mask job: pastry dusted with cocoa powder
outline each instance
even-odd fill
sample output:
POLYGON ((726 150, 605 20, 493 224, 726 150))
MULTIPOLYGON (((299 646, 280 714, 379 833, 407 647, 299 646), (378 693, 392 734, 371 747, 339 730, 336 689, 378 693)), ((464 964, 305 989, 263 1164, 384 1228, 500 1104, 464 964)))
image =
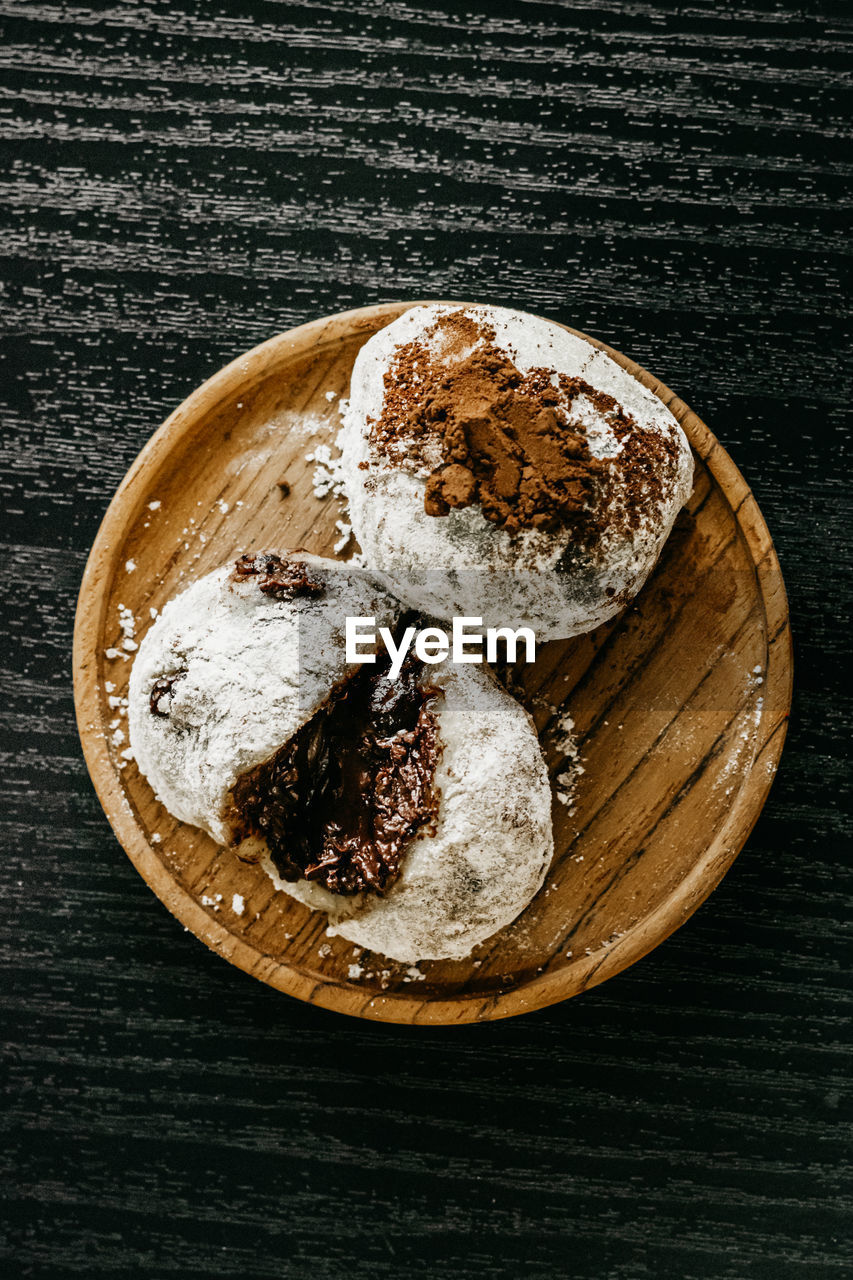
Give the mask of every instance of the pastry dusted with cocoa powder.
POLYGON ((131 745, 140 768, 169 812, 235 848, 236 855, 262 862, 278 888, 330 916, 330 930, 394 959, 406 961, 467 955, 472 947, 515 918, 537 892, 551 857, 550 787, 532 721, 485 669, 426 666, 411 654, 392 680, 387 652, 364 664, 345 663, 345 618, 373 617, 377 628, 398 626, 401 608, 367 572, 299 552, 246 554, 194 584, 167 605, 140 645, 131 675, 128 713, 131 745))
POLYGON ((600 350, 543 319, 503 308, 436 305, 413 308, 375 335, 361 350, 354 366, 344 437, 344 468, 353 527, 369 566, 387 573, 404 601, 438 617, 481 616, 486 626, 532 626, 541 640, 568 636, 592 629, 622 608, 643 585, 692 486, 692 457, 684 432, 660 400, 600 350))

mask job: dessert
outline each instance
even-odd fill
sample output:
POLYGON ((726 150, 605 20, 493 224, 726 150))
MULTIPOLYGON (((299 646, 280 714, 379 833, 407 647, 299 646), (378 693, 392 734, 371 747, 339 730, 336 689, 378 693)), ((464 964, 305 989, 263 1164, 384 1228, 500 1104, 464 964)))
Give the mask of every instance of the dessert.
POLYGON ((625 606, 640 588, 657 560, 677 513, 692 491, 692 458, 684 432, 663 404, 630 374, 589 343, 544 320, 512 310, 480 306, 432 305, 412 308, 370 339, 356 358, 343 437, 343 467, 353 527, 369 567, 387 574, 401 600, 436 617, 480 616, 485 626, 533 626, 540 640, 574 635, 594 628, 625 606))
POLYGON ((130 676, 128 717, 130 740, 136 761, 161 802, 176 818, 202 828, 220 843, 230 843, 235 835, 230 793, 238 779, 267 760, 315 714, 355 666, 345 664, 344 632, 346 614, 374 614, 381 623, 394 625, 400 607, 368 574, 306 553, 245 555, 200 579, 168 603, 141 643, 130 676))
POLYGON ((128 713, 131 745, 140 768, 172 815, 202 828, 247 859, 260 859, 278 888, 330 915, 330 930, 394 959, 408 961, 464 955, 522 911, 540 886, 552 854, 549 782, 531 719, 485 669, 426 664, 409 654, 396 680, 390 677, 387 653, 360 665, 345 663, 345 618, 370 616, 389 629, 400 623, 400 607, 369 573, 301 552, 245 555, 197 582, 169 603, 141 643, 131 674, 128 713))
POLYGON ((269 856, 264 860, 277 885, 307 905, 329 913, 329 933, 402 962, 467 956, 473 948, 516 918, 538 892, 552 857, 551 796, 548 776, 530 715, 498 685, 487 667, 458 667, 447 661, 427 672, 428 685, 437 691, 433 702, 436 733, 441 745, 432 782, 436 802, 429 826, 423 826, 406 850, 396 879, 384 896, 364 892, 354 897, 331 893, 318 879, 282 880, 269 856))

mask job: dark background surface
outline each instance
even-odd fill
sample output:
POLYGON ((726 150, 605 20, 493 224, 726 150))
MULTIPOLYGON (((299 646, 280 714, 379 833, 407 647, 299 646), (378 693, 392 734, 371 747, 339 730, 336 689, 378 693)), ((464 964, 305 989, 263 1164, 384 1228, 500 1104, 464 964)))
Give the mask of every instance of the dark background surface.
POLYGON ((0 3, 3 222, 2 523, 2 952, 8 1103, 0 1152, 9 1182, 4 1274, 16 1277, 372 1277, 839 1278, 852 1263, 844 1177, 849 1158, 849 892, 842 691, 852 583, 845 539, 846 408, 853 392, 845 313, 850 191, 850 41, 835 6, 671 4, 593 0, 577 4, 201 3, 0 3), (797 694, 781 770, 756 830, 723 885, 683 930, 632 970, 580 999, 508 1023, 434 1031, 366 1024, 300 1006, 210 954, 156 902, 113 838, 86 774, 74 726, 69 660, 75 597, 89 547, 115 486, 156 425, 191 389, 236 354, 285 327, 351 306, 423 296, 462 297, 522 306, 584 329, 638 360, 684 397, 725 443, 753 487, 776 540, 791 599, 797 662, 797 694))

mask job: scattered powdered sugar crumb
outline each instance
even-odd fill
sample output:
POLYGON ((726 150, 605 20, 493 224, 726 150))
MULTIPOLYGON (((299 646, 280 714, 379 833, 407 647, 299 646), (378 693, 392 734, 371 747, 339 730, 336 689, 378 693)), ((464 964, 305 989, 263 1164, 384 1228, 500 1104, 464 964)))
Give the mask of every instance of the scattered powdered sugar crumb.
MULTIPOLYGON (((313 463, 312 486, 314 497, 321 501, 333 495, 344 503, 344 511, 341 518, 336 521, 336 528, 340 536, 334 544, 333 553, 338 555, 347 549, 352 537, 352 527, 348 517, 348 507, 345 476, 343 469, 342 449, 344 430, 341 426, 336 435, 333 443, 321 442, 305 455, 306 461, 313 463)), ((339 413, 344 416, 348 401, 342 398, 338 404, 339 413)), ((329 431, 327 424, 321 424, 317 429, 329 431)), ((336 393, 327 393, 327 399, 333 399, 336 393)), ((353 565, 358 562, 359 556, 351 558, 353 565)))
MULTIPOLYGON (((347 501, 341 459, 343 432, 343 426, 338 431, 332 443, 318 443, 306 456, 306 461, 315 463, 312 482, 315 497, 321 500, 332 494, 347 501)), ((321 419, 309 417, 301 421, 301 434, 316 436, 324 435, 328 438, 334 428, 332 424, 321 419)), ((344 418, 348 405, 348 398, 340 398, 337 406, 340 416, 344 418)), ((337 393, 330 391, 325 393, 326 400, 330 402, 336 398, 337 393)))
POLYGON ((322 443, 316 445, 314 449, 306 454, 306 461, 314 463, 312 482, 314 495, 319 501, 331 495, 342 498, 346 497, 341 455, 342 430, 336 437, 333 445, 322 443))
POLYGON ((154 500, 148 503, 148 510, 155 511, 161 508, 161 500, 154 500))
POLYGON ((222 498, 218 499, 216 504, 222 515, 227 514, 230 508, 229 503, 224 500, 222 498))
POLYGON ((291 437, 300 437, 307 438, 329 434, 329 423, 325 416, 301 411, 285 409, 278 412, 268 419, 266 426, 266 434, 271 435, 279 433, 285 433, 291 437))
MULTIPOLYGON (((351 963, 348 968, 348 976, 350 980, 354 980, 363 978, 367 981, 376 982, 382 990, 386 990, 390 986, 393 974, 390 968, 370 970, 357 963, 351 963)), ((410 966, 398 981, 405 983, 425 980, 426 975, 415 966, 410 966)))
MULTIPOLYGON (((114 692, 117 686, 113 681, 105 680, 104 684, 107 706, 115 714, 109 722, 109 733, 104 735, 115 754, 116 765, 120 772, 135 758, 131 747, 122 747, 128 738, 120 721, 127 718, 128 698, 114 692)), ((131 639, 135 625, 131 611, 123 605, 119 605, 119 625, 125 633, 123 646, 137 647, 135 641, 131 639)), ((107 648, 104 655, 111 660, 121 658, 127 660, 130 654, 115 648, 107 648)))
POLYGON ((335 543, 333 549, 335 554, 341 552, 347 545, 350 540, 352 532, 352 527, 350 523, 340 519, 336 521, 336 526, 341 536, 335 543))
POLYGON ((130 574, 131 573, 135 572, 137 567, 135 561, 132 559, 127 559, 125 566, 126 572, 130 574))
MULTIPOLYGON (((126 651, 133 652, 139 647, 135 639, 136 629, 136 621, 132 612, 127 606, 119 603, 117 607, 118 617, 118 624, 122 634, 121 647, 126 651)), ((107 657, 111 656, 107 650, 107 657)))
POLYGON ((220 903, 217 898, 221 900, 221 895, 217 895, 217 897, 213 897, 206 895, 202 895, 201 900, 201 904, 212 908, 214 912, 220 911, 220 903))
POLYGON ((158 833, 153 833, 151 836, 151 843, 158 844, 162 842, 162 836, 158 833))
POLYGON ((557 800, 568 809, 570 816, 574 811, 575 793, 578 779, 585 771, 574 734, 574 722, 570 713, 564 713, 557 719, 554 746, 563 759, 559 772, 555 776, 557 800))
POLYGON ((243 896, 235 892, 232 897, 232 910, 235 915, 242 916, 245 908, 245 901, 243 896))
POLYGON ((297 434, 308 438, 325 435, 328 431, 328 423, 322 418, 310 415, 300 417, 292 430, 297 434))
POLYGON ((601 940, 598 946, 605 948, 612 946, 625 935, 624 931, 615 931, 608 936, 608 937, 601 940))
MULTIPOLYGON (((754 753, 757 745, 757 735, 761 722, 765 699, 759 694, 752 705, 747 707, 740 721, 739 731, 734 735, 728 747, 728 752, 722 763, 714 783, 715 789, 722 787, 728 782, 733 782, 725 791, 726 796, 731 795, 735 788, 734 776, 739 775, 742 782, 755 759, 750 760, 750 753, 754 753)), ((759 666, 748 676, 748 686, 752 691, 763 682, 763 678, 754 673, 763 669, 759 666)))

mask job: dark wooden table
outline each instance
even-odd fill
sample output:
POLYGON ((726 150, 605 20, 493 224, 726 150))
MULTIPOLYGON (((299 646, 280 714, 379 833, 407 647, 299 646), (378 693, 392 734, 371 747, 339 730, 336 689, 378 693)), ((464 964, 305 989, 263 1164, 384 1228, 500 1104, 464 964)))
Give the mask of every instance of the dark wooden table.
POLYGON ((370 1, 79 3, 1 2, 4 347, 2 385, 2 885, 6 1107, 1 1148, 8 1184, 4 1274, 14 1277, 460 1277, 572 1277, 602 1280, 841 1277, 852 1264, 844 1179, 849 1150, 849 884, 843 689, 851 582, 844 471, 853 385, 845 314, 850 196, 850 46, 836 5, 666 3, 374 3, 370 1), (158 422, 196 385, 234 355, 287 326, 346 307, 425 295, 475 298, 532 309, 596 334, 656 372, 703 416, 747 474, 776 539, 792 602, 798 690, 783 764, 763 816, 725 883, 680 933, 625 975, 573 1002, 506 1023, 435 1031, 368 1025, 305 1007, 255 982, 206 951, 154 899, 114 840, 87 778, 74 727, 69 652, 76 592, 89 546, 117 482, 158 422))

